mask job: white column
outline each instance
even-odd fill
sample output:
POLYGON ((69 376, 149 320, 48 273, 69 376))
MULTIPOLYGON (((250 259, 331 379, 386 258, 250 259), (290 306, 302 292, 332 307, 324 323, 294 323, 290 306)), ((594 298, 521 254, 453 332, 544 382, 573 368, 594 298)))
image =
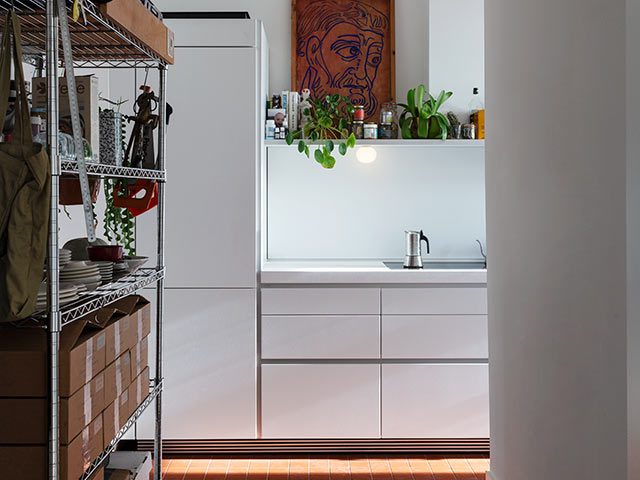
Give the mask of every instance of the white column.
POLYGON ((626 202, 625 94, 625 0, 486 0, 487 144, 487 241, 489 248, 490 375, 491 401, 492 473, 495 480, 625 479, 627 471, 626 202))

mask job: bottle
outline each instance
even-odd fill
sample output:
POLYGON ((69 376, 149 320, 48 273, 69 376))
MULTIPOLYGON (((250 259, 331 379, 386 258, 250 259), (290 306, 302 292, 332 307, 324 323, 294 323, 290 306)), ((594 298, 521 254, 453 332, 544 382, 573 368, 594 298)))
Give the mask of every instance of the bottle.
POLYGON ((479 93, 479 89, 480 88, 476 87, 473 90, 473 95, 472 99, 469 103, 469 111, 472 113, 476 112, 480 110, 484 110, 484 105, 482 101, 480 99, 479 93))
POLYGON ((266 138, 269 139, 274 139, 275 137, 275 121, 270 119, 266 121, 266 138))

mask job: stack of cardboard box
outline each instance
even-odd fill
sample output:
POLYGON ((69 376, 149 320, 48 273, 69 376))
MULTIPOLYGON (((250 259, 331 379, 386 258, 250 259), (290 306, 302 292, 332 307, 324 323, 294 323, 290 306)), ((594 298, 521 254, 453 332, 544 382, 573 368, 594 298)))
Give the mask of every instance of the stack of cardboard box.
MULTIPOLYGON (((89 465, 108 445, 149 392, 148 337, 150 330, 150 304, 141 296, 130 296, 64 327, 60 335, 59 379, 60 459, 60 480, 77 480, 89 465)), ((47 477, 49 404, 48 397, 48 343, 46 330, 3 328, 0 332, 0 478, 40 479, 47 477)))

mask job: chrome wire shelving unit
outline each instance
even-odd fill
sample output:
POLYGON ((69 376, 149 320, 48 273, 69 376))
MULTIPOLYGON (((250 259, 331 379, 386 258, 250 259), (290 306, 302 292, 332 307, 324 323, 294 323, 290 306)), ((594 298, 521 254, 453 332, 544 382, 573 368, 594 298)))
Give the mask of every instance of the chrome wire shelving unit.
POLYGON ((86 480, 103 464, 125 434, 151 404, 155 402, 154 479, 160 480, 162 452, 163 331, 165 261, 164 256, 165 207, 166 103, 166 63, 149 48, 100 13, 99 7, 90 0, 84 0, 84 14, 78 22, 71 21, 72 2, 67 0, 0 0, 0 30, 4 29, 5 13, 12 8, 16 11, 22 27, 23 60, 34 65, 47 76, 47 140, 51 165, 51 195, 47 265, 48 310, 36 313, 24 322, 47 328, 49 348, 49 459, 48 480, 60 480, 59 352, 61 331, 64 326, 125 296, 136 292, 145 287, 156 284, 156 333, 155 378, 151 379, 150 393, 101 454, 95 458, 79 479, 86 480), (156 68, 159 76, 158 170, 151 170, 112 166, 86 162, 88 175, 113 178, 134 178, 156 180, 158 185, 157 228, 157 262, 153 268, 141 268, 134 273, 120 277, 94 291, 84 293, 79 300, 61 307, 59 293, 59 183, 61 174, 78 174, 78 164, 74 159, 62 158, 58 150, 58 81, 62 48, 57 1, 64 2, 68 16, 74 68, 156 68))

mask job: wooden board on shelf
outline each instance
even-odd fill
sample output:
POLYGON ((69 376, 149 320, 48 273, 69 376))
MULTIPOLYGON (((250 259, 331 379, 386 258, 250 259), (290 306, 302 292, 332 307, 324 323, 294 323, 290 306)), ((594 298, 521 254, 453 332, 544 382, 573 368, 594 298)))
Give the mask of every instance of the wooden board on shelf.
POLYGON ((174 33, 160 20, 147 10, 143 4, 138 0, 113 0, 106 4, 100 4, 100 12, 146 45, 168 63, 173 65, 174 61, 174 33))

